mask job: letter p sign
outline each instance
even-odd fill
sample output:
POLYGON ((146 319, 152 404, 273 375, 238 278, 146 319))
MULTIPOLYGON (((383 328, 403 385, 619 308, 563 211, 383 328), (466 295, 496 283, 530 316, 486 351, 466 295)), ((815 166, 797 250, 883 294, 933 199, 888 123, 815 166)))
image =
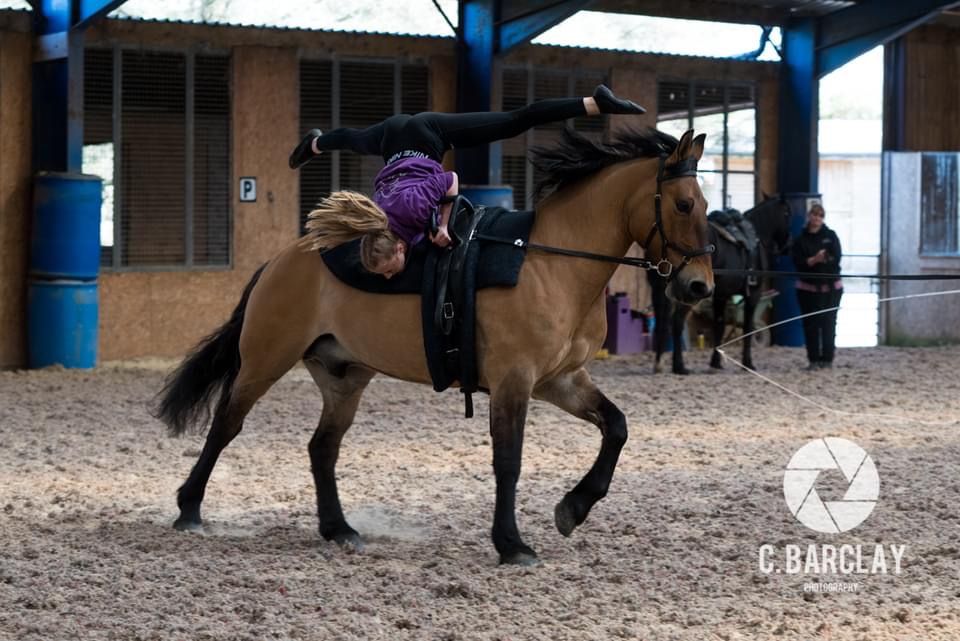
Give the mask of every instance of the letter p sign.
POLYGON ((239 200, 242 202, 256 202, 256 177, 241 177, 239 183, 239 192, 240 196, 239 200))

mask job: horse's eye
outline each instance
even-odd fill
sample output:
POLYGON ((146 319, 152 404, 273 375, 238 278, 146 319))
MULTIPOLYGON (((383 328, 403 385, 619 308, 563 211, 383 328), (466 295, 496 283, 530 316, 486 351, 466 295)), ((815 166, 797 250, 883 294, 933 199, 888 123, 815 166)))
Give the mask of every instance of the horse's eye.
POLYGON ((693 200, 679 200, 676 204, 677 210, 682 213, 690 213, 693 208, 693 200))

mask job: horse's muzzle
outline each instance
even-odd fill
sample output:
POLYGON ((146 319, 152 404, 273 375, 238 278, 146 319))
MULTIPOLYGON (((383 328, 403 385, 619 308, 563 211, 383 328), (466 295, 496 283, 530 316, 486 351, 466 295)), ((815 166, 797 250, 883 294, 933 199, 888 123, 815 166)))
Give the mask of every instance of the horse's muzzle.
POLYGON ((697 302, 712 295, 714 287, 712 283, 696 275, 692 275, 688 278, 684 279, 676 279, 672 281, 667 289, 667 295, 671 298, 678 302, 689 305, 697 302))

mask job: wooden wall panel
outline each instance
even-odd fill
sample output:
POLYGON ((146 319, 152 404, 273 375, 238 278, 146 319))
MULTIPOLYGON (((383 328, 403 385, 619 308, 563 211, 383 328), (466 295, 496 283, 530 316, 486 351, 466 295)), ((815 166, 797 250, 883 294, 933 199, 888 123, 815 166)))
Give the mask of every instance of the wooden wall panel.
POLYGON ((904 151, 960 151, 960 29, 937 25, 930 25, 916 29, 905 36, 905 44, 904 151))
POLYGON ((26 279, 29 245, 29 226, 31 218, 31 65, 32 41, 29 33, 2 31, 0 35, 0 368, 20 367, 26 365, 26 279))

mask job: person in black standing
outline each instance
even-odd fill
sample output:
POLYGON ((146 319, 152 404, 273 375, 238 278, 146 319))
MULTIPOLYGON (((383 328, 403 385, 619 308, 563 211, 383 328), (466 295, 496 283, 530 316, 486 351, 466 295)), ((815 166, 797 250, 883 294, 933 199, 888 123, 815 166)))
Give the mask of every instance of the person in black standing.
POLYGON ((821 276, 808 278, 800 277, 796 284, 796 293, 801 311, 804 315, 823 310, 831 310, 802 318, 808 361, 808 369, 832 368, 835 350, 835 334, 837 313, 844 287, 840 278, 841 246, 836 233, 824 224, 825 211, 821 204, 813 204, 807 215, 807 222, 801 235, 794 239, 792 257, 798 271, 811 274, 835 276, 835 278, 821 276))

